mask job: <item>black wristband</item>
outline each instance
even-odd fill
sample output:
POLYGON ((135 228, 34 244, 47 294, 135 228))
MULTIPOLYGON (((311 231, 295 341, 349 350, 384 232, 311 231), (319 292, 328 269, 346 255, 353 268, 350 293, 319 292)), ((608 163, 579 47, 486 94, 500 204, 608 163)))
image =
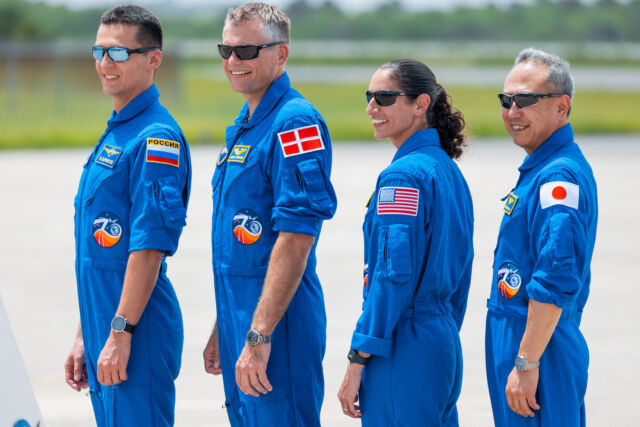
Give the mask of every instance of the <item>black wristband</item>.
POLYGON ((361 365, 366 366, 369 361, 369 358, 367 358, 363 357, 358 354, 357 350, 351 349, 349 352, 347 357, 350 363, 356 363, 361 365))

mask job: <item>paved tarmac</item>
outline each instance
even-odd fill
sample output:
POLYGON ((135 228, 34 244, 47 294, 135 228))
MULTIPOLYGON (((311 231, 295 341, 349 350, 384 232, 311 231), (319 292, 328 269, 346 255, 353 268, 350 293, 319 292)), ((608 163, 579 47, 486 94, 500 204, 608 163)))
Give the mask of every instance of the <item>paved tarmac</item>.
MULTIPOLYGON (((0 291, 43 416, 49 427, 90 426, 94 425, 89 397, 71 390, 64 382, 63 367, 78 321, 74 267, 73 200, 82 165, 90 150, 0 152, 0 222, 3 226, 0 244, 0 291)), ((599 137, 578 138, 598 180, 600 211, 597 245, 593 259, 591 295, 583 317, 583 332, 589 344, 591 357, 589 385, 586 400, 589 425, 638 426, 635 410, 640 401, 638 359, 640 351, 640 281, 633 267, 640 257, 640 136, 599 137)), ((325 292, 328 317, 328 338, 325 365, 326 392, 321 421, 326 426, 357 426, 360 422, 344 417, 335 397, 346 366, 346 354, 361 302, 362 241, 361 230, 365 203, 372 192, 378 172, 391 161, 394 150, 389 142, 369 142, 361 144, 335 144, 333 180, 340 203, 335 218, 325 223, 318 247, 318 270, 325 292)), ((175 286, 183 309, 185 336, 182 370, 177 383, 176 426, 225 426, 229 423, 221 406, 224 401, 221 378, 204 374, 201 354, 215 315, 209 244, 211 201, 209 181, 220 147, 193 147, 194 178, 188 222, 175 257, 169 260, 169 275, 175 286)), ((474 140, 460 164, 471 188, 475 206, 475 259, 468 307, 462 334, 465 369, 459 412, 462 426, 492 426, 492 420, 484 370, 484 322, 491 275, 492 256, 503 204, 500 200, 516 183, 518 166, 525 154, 506 139, 494 140, 474 140)))

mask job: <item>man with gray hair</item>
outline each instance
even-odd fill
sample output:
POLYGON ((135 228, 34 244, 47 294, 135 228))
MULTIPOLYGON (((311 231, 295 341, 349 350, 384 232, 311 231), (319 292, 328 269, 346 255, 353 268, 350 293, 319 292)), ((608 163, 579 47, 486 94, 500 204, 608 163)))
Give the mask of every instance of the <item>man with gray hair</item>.
POLYGON ((228 414, 232 426, 319 426, 324 390, 322 363, 326 342, 326 318, 322 289, 315 271, 315 248, 323 220, 331 218, 336 210, 336 197, 329 179, 331 164, 331 144, 326 124, 315 108, 291 87, 285 66, 289 53, 289 18, 277 8, 263 3, 250 3, 228 11, 223 32, 223 40, 218 45, 223 67, 233 90, 242 93, 246 101, 235 121, 226 131, 226 143, 221 150, 213 177, 212 256, 216 299, 217 320, 203 354, 206 371, 214 375, 222 373, 228 414))
POLYGON ((587 384, 588 348, 579 328, 581 316, 589 293, 590 279, 590 263, 595 243, 598 208, 596 186, 591 168, 574 139, 573 131, 568 120, 573 94, 573 83, 567 62, 555 56, 531 48, 521 51, 504 84, 504 91, 498 95, 505 127, 516 145, 523 148, 527 155, 519 168, 520 176, 515 186, 505 197, 504 213, 494 257, 492 286, 488 307, 485 344, 487 375, 495 426, 585 426, 584 398, 587 384))

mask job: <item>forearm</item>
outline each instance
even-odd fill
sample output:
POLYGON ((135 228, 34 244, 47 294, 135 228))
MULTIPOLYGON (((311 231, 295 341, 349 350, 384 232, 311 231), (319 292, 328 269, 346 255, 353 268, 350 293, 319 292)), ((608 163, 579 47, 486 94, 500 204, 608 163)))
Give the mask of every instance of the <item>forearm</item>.
POLYGON ((295 233, 280 232, 271 254, 269 265, 260 299, 255 310, 251 327, 264 335, 270 335, 284 314, 298 287, 305 270, 309 253, 315 240, 314 236, 295 233))
POLYGON ((157 280, 162 259, 164 255, 163 253, 155 250, 132 251, 129 256, 120 302, 116 314, 125 316, 131 324, 137 324, 145 308, 157 280))
POLYGON ((543 303, 530 299, 529 301, 527 322, 525 331, 522 338, 518 354, 530 361, 538 361, 545 349, 553 333, 561 315, 562 309, 552 304, 543 303))

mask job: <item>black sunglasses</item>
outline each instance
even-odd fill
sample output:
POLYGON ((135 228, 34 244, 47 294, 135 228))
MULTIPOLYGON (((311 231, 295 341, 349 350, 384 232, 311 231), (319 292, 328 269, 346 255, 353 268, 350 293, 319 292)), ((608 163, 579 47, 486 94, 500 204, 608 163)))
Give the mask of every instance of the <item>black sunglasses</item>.
POLYGON ((536 104, 540 98, 559 97, 564 94, 549 94, 527 93, 519 93, 512 95, 505 93, 499 93, 498 96, 501 106, 506 109, 510 109, 515 101, 516 106, 521 109, 532 105, 536 104))
POLYGON ((367 102, 368 105, 373 97, 376 103, 380 106, 388 106, 393 105, 396 101, 397 96, 416 96, 416 94, 407 93, 405 92, 389 91, 385 90, 374 92, 372 92, 367 89, 365 93, 367 102))
POLYGON ((94 59, 101 62, 106 52, 110 59, 115 62, 119 62, 128 61, 130 54, 137 53, 143 53, 155 50, 161 50, 161 48, 157 47, 130 49, 123 47, 113 47, 105 48, 98 46, 92 46, 92 52, 94 59))
POLYGON ((286 42, 278 41, 260 45, 245 45, 233 46, 220 43, 217 45, 219 54, 223 59, 228 60, 234 52, 239 60, 249 60, 257 58, 261 49, 270 47, 276 45, 283 44, 286 42))

